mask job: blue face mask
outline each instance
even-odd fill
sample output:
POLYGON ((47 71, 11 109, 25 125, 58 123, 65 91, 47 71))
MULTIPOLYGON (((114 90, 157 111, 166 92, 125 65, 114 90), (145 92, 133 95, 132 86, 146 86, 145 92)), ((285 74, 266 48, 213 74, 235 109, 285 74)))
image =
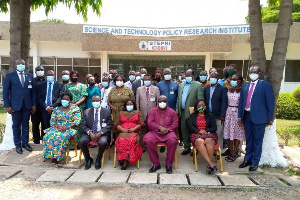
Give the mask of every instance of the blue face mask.
POLYGON ((135 75, 130 75, 129 78, 130 81, 134 81, 135 79, 135 75))
POLYGON ((104 87, 107 87, 108 86, 108 82, 103 82, 100 84, 104 87))
POLYGON ((100 106, 100 102, 92 102, 92 106, 95 108, 99 108, 100 106))
POLYGON ((126 107, 127 111, 133 111, 134 107, 133 105, 127 105, 126 107))
POLYGON ((201 76, 203 75, 199 76, 201 82, 205 82, 207 80, 207 76, 201 76))
POLYGON ((185 84, 186 82, 185 78, 184 80, 183 78, 182 83, 185 84))
POLYGON ((182 76, 178 76, 178 80, 182 81, 182 76))
POLYGON ((192 77, 186 77, 185 79, 187 83, 191 83, 193 79, 192 77))
POLYGON ((68 81, 69 79, 69 75, 63 75, 62 78, 63 81, 68 81))
POLYGON ((232 87, 236 87, 238 85, 236 80, 231 80, 230 83, 232 87))
POLYGON ((219 81, 215 78, 210 78, 210 83, 213 85, 217 84, 217 81, 219 81))
POLYGON ((21 72, 23 72, 25 69, 25 65, 21 64, 17 65, 17 70, 21 72))
POLYGON ((144 81, 144 85, 149 86, 151 85, 151 81, 144 81))
POLYGON ((52 82, 54 81, 54 76, 47 76, 47 81, 52 82))
POLYGON ((69 106, 69 103, 71 103, 67 100, 61 100, 61 103, 63 107, 65 107, 69 106))
POLYGON ((141 74, 141 79, 144 79, 145 74, 141 74))

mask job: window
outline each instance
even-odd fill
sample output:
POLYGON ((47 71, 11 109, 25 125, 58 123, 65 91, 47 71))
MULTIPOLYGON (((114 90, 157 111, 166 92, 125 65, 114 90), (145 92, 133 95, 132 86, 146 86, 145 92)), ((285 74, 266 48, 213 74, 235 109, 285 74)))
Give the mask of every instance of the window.
POLYGON ((286 61, 285 78, 285 82, 300 82, 300 60, 288 60, 286 61))
POLYGON ((219 73, 219 78, 223 78, 223 70, 226 65, 225 62, 225 60, 213 60, 212 67, 216 68, 218 73, 219 73))

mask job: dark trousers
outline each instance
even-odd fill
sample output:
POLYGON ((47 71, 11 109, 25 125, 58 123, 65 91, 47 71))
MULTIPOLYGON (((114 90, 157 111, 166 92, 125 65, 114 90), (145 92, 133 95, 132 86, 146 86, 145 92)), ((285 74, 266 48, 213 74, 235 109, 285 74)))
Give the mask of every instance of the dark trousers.
POLYGON ((23 100, 22 107, 19 111, 14 111, 12 114, 12 118, 13 124, 12 126, 14 139, 14 143, 17 147, 18 146, 22 144, 28 144, 29 140, 29 121, 30 117, 31 109, 27 109, 23 100))
POLYGON ((250 112, 245 112, 244 117, 244 121, 243 119, 244 124, 246 140, 246 154, 244 158, 244 161, 248 161, 252 163, 253 164, 258 165, 261 157, 263 140, 265 131, 266 124, 254 124, 251 119, 251 115, 250 112))
POLYGON ((40 108, 38 107, 35 113, 33 114, 31 114, 32 129, 33 135, 33 139, 34 143, 40 143, 40 139, 41 141, 44 135, 43 129, 44 131, 44 129, 42 121, 42 114, 41 114, 42 112, 40 108), (40 123, 42 127, 42 129, 40 129, 40 128, 40 123))
POLYGON ((179 118, 178 129, 178 133, 180 141, 181 142, 183 142, 182 132, 181 131, 181 118, 179 118))
POLYGON ((48 128, 50 128, 50 124, 51 114, 50 114, 45 110, 41 110, 42 120, 42 129, 43 131, 48 128))
MULTIPOLYGON (((91 141, 91 137, 85 133, 80 137, 79 144, 85 158, 86 163, 90 158, 89 150, 87 146, 90 141, 91 141)), ((107 146, 110 141, 109 142, 110 134, 111 133, 104 135, 103 134, 100 138, 98 142, 99 146, 97 158, 97 161, 100 162, 102 155, 105 150, 107 146)))

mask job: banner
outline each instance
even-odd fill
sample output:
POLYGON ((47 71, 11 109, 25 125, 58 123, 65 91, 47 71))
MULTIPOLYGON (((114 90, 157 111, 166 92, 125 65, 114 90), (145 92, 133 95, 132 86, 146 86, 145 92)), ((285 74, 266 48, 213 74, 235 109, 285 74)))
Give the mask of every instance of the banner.
POLYGON ((142 36, 161 37, 184 36, 195 36, 209 34, 250 34, 250 26, 248 25, 220 26, 202 27, 180 28, 166 28, 168 29, 162 28, 163 29, 157 28, 140 28, 120 27, 98 26, 83 25, 83 33, 85 34, 89 33, 108 34, 128 36, 142 36))

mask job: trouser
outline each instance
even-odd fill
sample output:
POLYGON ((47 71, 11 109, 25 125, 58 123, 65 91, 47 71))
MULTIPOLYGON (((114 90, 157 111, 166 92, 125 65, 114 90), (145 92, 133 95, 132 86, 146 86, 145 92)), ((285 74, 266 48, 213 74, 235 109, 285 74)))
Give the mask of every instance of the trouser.
POLYGON ((266 124, 265 123, 261 124, 254 124, 251 119, 251 115, 250 112, 245 112, 244 117, 244 121, 243 119, 244 124, 246 140, 246 153, 243 161, 247 161, 252 163, 253 164, 258 165, 261 157, 263 140, 265 131, 266 124))
POLYGON ((180 123, 178 123, 178 133, 180 141, 181 143, 183 140, 181 129, 181 119, 180 117, 179 120, 180 123))
POLYGON ((149 132, 144 136, 143 141, 145 143, 150 159, 154 166, 160 166, 160 162, 158 153, 157 152, 157 143, 163 142, 166 143, 167 149, 167 155, 165 163, 165 165, 169 167, 172 166, 174 158, 174 156, 177 146, 178 142, 176 134, 173 132, 171 132, 166 135, 161 135, 157 132, 151 132, 153 131, 149 132))
POLYGON ((44 135, 43 129, 44 131, 44 126, 42 122, 42 110, 39 108, 37 108, 36 112, 33 114, 31 114, 32 130, 33 135, 33 139, 34 143, 40 143, 40 139, 41 141, 44 135), (40 128, 40 123, 42 127, 42 129, 40 129, 40 128))
POLYGON ((44 110, 41 111, 42 115, 42 119, 43 129, 44 130, 50 127, 50 124, 51 114, 48 113, 48 111, 44 110))
POLYGON ((18 146, 22 144, 28 144, 29 140, 29 121, 30 117, 31 109, 27 109, 25 105, 24 101, 23 101, 21 109, 18 111, 14 111, 12 114, 12 118, 13 124, 12 126, 14 139, 14 143, 17 147, 18 146))
MULTIPOLYGON (((91 137, 85 133, 85 134, 82 135, 79 141, 79 144, 83 153, 86 162, 91 159, 89 152, 88 144, 91 140, 91 137)), ((109 142, 110 134, 109 132, 109 134, 101 136, 98 142, 99 150, 98 148, 97 162, 101 162, 100 161, 105 150, 109 142)))
POLYGON ((190 150, 191 143, 190 140, 190 134, 188 122, 187 118, 181 117, 181 122, 180 120, 181 128, 182 140, 184 145, 184 149, 186 150, 190 150))
POLYGON ((224 125, 222 124, 220 119, 216 119, 217 130, 216 133, 218 137, 218 143, 222 151, 223 147, 223 135, 224 125))

